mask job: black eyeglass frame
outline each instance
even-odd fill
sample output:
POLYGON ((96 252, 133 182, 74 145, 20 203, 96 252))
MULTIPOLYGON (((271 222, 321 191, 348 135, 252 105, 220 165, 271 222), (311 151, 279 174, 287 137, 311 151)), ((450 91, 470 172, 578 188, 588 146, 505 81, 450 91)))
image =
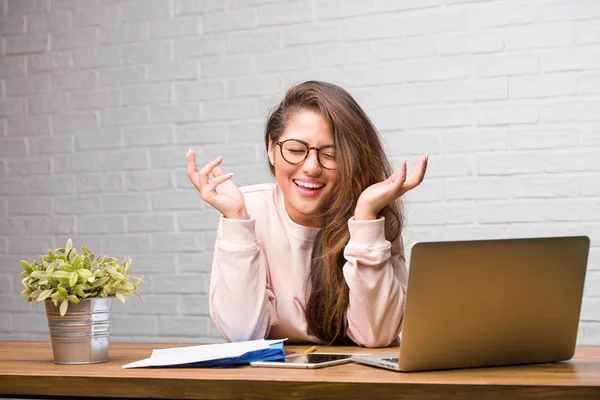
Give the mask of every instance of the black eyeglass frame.
POLYGON ((311 150, 315 150, 317 153, 317 160, 320 166, 327 170, 334 170, 338 168, 328 168, 324 166, 320 159, 320 154, 321 156, 320 150, 330 148, 335 148, 335 145, 326 145, 321 147, 311 146, 307 143, 301 140, 297 139, 288 139, 284 141, 276 142, 274 143, 280 147, 280 152, 283 159, 290 164, 294 165, 298 165, 304 163, 308 157, 311 150), (283 145, 287 142, 291 142, 291 141, 300 143, 306 146, 307 150, 304 159, 298 162, 292 162, 286 159, 283 153, 283 145))

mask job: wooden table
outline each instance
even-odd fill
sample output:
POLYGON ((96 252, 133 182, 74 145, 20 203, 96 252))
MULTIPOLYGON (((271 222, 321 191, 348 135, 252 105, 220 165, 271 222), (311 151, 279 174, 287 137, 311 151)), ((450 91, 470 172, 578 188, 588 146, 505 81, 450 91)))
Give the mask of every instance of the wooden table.
MULTIPOLYGON (((52 362, 52 352, 49 342, 0 341, 0 395, 9 397, 22 396, 29 398, 40 396, 58 397, 71 396, 105 398, 233 399, 428 399, 453 397, 467 399, 600 399, 600 347, 579 347, 574 358, 568 362, 512 367, 500 367, 430 372, 402 373, 351 363, 317 370, 304 370, 243 367, 220 369, 120 369, 123 364, 149 357, 152 349, 179 346, 174 344, 130 343, 111 343, 109 362, 95 365, 57 365, 52 362)), ((397 349, 371 349, 344 347, 323 348, 318 350, 356 353, 389 352, 397 349)), ((286 346, 286 351, 303 351, 308 346, 286 346)))

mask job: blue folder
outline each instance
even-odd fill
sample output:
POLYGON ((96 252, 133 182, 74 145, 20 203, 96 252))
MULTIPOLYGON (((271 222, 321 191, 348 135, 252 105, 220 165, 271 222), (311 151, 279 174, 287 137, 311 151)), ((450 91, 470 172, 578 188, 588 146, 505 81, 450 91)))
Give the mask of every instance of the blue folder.
POLYGON ((268 349, 253 351, 244 354, 238 357, 227 358, 216 360, 212 360, 189 364, 185 367, 227 367, 241 365, 245 365, 255 361, 273 361, 283 359, 285 358, 284 343, 282 342, 270 344, 268 349))

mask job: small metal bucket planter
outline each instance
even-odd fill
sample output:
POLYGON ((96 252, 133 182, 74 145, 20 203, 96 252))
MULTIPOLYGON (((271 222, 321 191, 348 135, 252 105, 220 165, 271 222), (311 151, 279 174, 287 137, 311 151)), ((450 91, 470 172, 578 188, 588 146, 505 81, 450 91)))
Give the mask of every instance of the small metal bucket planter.
POLYGON ((78 304, 69 304, 68 310, 64 317, 60 315, 59 308, 49 300, 45 301, 46 310, 55 364, 87 364, 100 363, 108 361, 110 326, 109 320, 112 297, 93 297, 81 300, 78 304))

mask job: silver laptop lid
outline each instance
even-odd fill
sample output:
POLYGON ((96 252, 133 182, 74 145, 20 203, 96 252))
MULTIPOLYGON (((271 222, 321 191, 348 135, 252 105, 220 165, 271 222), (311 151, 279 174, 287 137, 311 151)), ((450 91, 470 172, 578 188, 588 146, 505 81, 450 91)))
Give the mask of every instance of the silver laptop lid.
POLYGON ((533 363, 566 360, 572 357, 575 347, 590 242, 587 236, 569 237, 420 243, 414 245, 411 252, 407 297, 399 364, 401 370, 408 371, 533 363))

